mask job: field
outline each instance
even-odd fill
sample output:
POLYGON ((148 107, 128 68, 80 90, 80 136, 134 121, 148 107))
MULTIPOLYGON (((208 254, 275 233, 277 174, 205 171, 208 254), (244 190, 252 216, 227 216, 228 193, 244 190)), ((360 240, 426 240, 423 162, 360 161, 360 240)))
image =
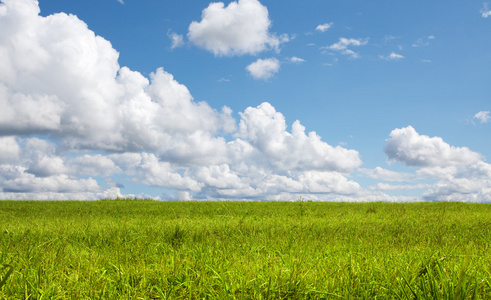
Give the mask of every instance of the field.
POLYGON ((142 200, 104 200, 91 202, 75 202, 0 201, 0 299, 375 299, 491 299, 491 205, 454 203, 367 203, 361 204, 301 202, 162 202, 142 200))

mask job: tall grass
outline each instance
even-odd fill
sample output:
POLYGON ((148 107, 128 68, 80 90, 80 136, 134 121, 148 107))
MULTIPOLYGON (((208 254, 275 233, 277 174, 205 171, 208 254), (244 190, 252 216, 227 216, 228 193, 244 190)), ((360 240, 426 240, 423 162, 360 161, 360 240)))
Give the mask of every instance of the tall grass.
POLYGON ((0 201, 0 299, 317 299, 491 299, 491 206, 482 204, 436 203, 391 204, 377 203, 360 204, 303 202, 291 203, 261 202, 196 202, 114 201, 107 200, 91 202, 27 202, 0 201))

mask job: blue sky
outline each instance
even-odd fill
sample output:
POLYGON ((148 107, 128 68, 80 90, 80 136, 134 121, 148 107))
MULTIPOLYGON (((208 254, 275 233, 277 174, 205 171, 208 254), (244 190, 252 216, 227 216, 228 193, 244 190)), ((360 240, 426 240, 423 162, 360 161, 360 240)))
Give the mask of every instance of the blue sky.
POLYGON ((3 0, 0 5, 0 65, 0 101, 5 110, 0 116, 0 199, 92 199, 121 196, 151 197, 158 199, 230 199, 295 200, 301 198, 325 201, 491 201, 491 166, 485 158, 491 157, 489 117, 491 94, 489 70, 491 65, 491 3, 480 1, 270 1, 246 0, 211 3, 206 1, 110 0, 65 1, 55 0, 3 0))

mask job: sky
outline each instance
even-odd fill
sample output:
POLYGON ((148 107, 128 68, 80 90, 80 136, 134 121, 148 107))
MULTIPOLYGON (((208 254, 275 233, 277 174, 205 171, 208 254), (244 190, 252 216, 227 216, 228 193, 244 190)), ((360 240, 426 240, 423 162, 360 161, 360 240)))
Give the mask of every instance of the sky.
POLYGON ((220 2, 199 1, 125 0, 0 0, 0 199, 67 200, 94 200, 103 198, 134 197, 162 200, 359 201, 385 201, 389 202, 432 201, 491 202, 491 142, 491 3, 482 1, 306 0, 244 0, 220 2))

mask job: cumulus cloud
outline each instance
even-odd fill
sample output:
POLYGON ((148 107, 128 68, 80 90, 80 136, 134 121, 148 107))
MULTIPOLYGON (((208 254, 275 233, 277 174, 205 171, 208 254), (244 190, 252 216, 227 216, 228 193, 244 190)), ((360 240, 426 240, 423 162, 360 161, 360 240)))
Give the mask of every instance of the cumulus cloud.
POLYGON ((482 123, 487 123, 490 118, 489 113, 491 112, 487 111, 480 111, 474 115, 474 119, 476 119, 480 121, 482 123))
POLYGON ((329 22, 331 23, 326 23, 318 25, 315 30, 322 32, 326 32, 328 29, 332 27, 333 23, 334 22, 329 22))
POLYGON ((286 131, 286 123, 283 115, 275 110, 269 103, 263 103, 256 108, 250 107, 240 114, 241 118, 239 126, 238 137, 248 140, 254 147, 267 156, 269 161, 277 168, 284 170, 292 170, 296 169, 311 170, 319 170, 343 172, 350 172, 355 168, 361 165, 361 160, 357 151, 353 150, 349 150, 339 146, 334 147, 322 141, 320 137, 314 132, 305 133, 305 127, 297 120, 293 124, 291 133, 286 131))
MULTIPOLYGON (((195 101, 187 88, 161 67, 147 77, 118 64, 118 53, 109 42, 88 29, 86 24, 75 16, 62 13, 40 17, 38 3, 32 0, 5 0, 1 7, 0 26, 0 59, 3 66, 0 70, 0 197, 6 199, 96 199, 104 197, 131 196, 120 193, 127 181, 164 190, 163 197, 170 199, 215 198, 250 199, 296 199, 301 192, 321 199, 332 199, 340 195, 356 197, 362 190, 358 183, 348 179, 349 173, 362 164, 357 151, 327 144, 314 132, 307 133, 298 120, 288 132, 284 116, 268 103, 246 109, 240 116, 239 127, 228 106, 216 111, 205 102, 195 101)), ((268 33, 269 23, 266 10, 258 1, 241 1, 224 8, 225 14, 241 13, 250 21, 250 12, 257 8, 268 37, 271 41, 274 37, 268 33)), ((278 71, 280 64, 277 59, 259 60, 248 68, 254 77, 266 79, 278 71)), ((263 41, 252 48, 233 46, 221 54, 253 53, 276 44, 263 41)), ((298 57, 291 61, 302 62, 298 57)))
POLYGON ((271 24, 269 17, 268 9, 257 0, 240 0, 236 1, 232 1, 226 8, 223 2, 216 2, 212 3, 202 11, 201 22, 193 21, 189 26, 188 39, 196 45, 214 53, 217 56, 228 56, 250 54, 256 54, 268 49, 278 49, 280 43, 288 40, 287 36, 279 37, 269 32, 271 24))
POLYGON ((483 18, 487 18, 487 17, 491 16, 491 11, 488 6, 488 3, 483 3, 483 7, 480 11, 481 14, 483 18))
POLYGON ((391 60, 395 61, 405 58, 405 57, 401 55, 394 52, 391 52, 389 55, 385 56, 378 56, 382 59, 387 60, 391 60))
POLYGON ((269 58, 267 59, 259 59, 246 67, 246 69, 254 79, 266 80, 270 78, 279 71, 280 67, 280 62, 275 58, 269 58))
POLYGON ((417 133, 413 127, 409 126, 404 128, 394 129, 391 133, 384 150, 389 161, 398 161, 408 166, 419 167, 465 165, 477 162, 482 158, 480 154, 472 151, 465 147, 454 147, 444 142, 442 138, 438 137, 431 137, 417 133))
POLYGON ((21 149, 16 140, 14 137, 0 137, 0 163, 6 163, 18 161, 21 150, 21 149))
POLYGON ((491 165, 483 161, 481 155, 464 147, 454 147, 446 143, 439 137, 430 137, 418 134, 414 128, 409 126, 404 128, 394 129, 391 133, 384 150, 389 161, 398 161, 410 167, 418 169, 413 173, 405 173, 386 170, 379 167, 372 170, 361 169, 360 171, 370 177, 387 181, 402 181, 421 182, 415 184, 395 185, 383 183, 378 183, 368 189, 375 191, 395 191, 413 189, 424 189, 422 199, 428 201, 491 202, 491 165))
MULTIPOLYGON (((151 197, 157 199, 242 199, 295 200, 302 198, 323 201, 415 201, 416 197, 390 196, 384 192, 425 187, 423 183, 393 185, 383 184, 365 189, 349 177, 358 170, 369 177, 386 181, 437 180, 424 194, 426 200, 476 201, 489 198, 490 190, 491 167, 483 161, 480 155, 465 148, 452 147, 439 139, 420 135, 411 127, 393 130, 385 150, 389 160, 420 168, 414 174, 400 173, 380 168, 370 170, 358 169, 362 163, 359 153, 355 150, 330 145, 313 131, 308 132, 298 119, 289 127, 283 115, 267 102, 241 111, 237 122, 230 108, 214 109, 205 102, 196 101, 187 88, 161 67, 147 77, 118 64, 119 54, 109 42, 88 29, 87 25, 75 16, 62 13, 41 17, 35 0, 5 0, 0 6, 0 154, 0 199, 75 199, 84 200, 121 197, 151 197), (157 196, 124 194, 122 190, 127 183, 162 190, 162 197, 157 196)), ((215 55, 251 54, 277 47, 282 38, 269 33, 269 20, 266 8, 257 1, 241 1, 226 6, 212 3, 204 12, 201 24, 210 38, 216 18, 233 16, 231 31, 251 21, 251 11, 257 10, 257 18, 266 37, 249 48, 231 41, 215 55)), ((277 73, 281 63, 276 59, 269 59, 248 71, 263 80, 277 73)), ((342 39, 329 50, 342 52, 366 44, 367 40, 342 39)), ((301 62, 300 58, 291 58, 290 62, 301 62)))
POLYGON ((359 54, 350 49, 348 49, 348 47, 353 46, 362 46, 367 44, 368 43, 368 39, 361 39, 347 38, 341 37, 338 42, 326 47, 322 47, 321 49, 325 49, 330 50, 337 51, 345 55, 347 55, 353 58, 359 58, 359 54))

